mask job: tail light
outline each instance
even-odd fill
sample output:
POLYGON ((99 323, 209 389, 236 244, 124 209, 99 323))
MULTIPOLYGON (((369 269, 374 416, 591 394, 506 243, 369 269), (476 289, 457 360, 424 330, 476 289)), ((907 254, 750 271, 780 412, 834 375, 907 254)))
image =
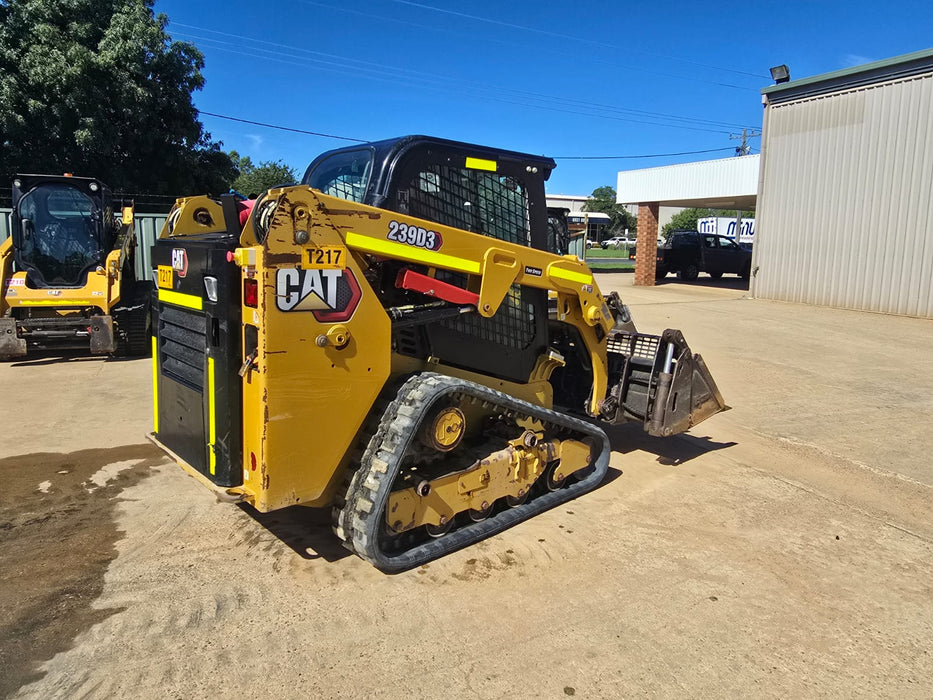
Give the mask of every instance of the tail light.
POLYGON ((245 306, 253 308, 258 307, 258 280, 254 278, 244 279, 243 296, 243 302, 245 306))

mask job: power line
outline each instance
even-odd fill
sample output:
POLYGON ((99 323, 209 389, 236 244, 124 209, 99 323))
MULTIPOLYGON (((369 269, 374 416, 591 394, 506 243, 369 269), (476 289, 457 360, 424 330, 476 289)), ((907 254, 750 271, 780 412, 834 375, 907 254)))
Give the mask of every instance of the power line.
POLYGON ((503 103, 612 120, 714 133, 729 133, 721 129, 703 127, 745 128, 741 125, 620 107, 593 102, 492 86, 471 81, 460 81, 461 90, 453 89, 449 78, 407 69, 388 67, 384 64, 376 64, 348 57, 341 57, 292 46, 275 43, 240 35, 177 23, 200 31, 263 44, 330 59, 339 58, 340 62, 314 58, 310 56, 295 56, 259 47, 245 46, 207 37, 176 31, 176 35, 189 37, 207 44, 218 50, 280 62, 300 65, 308 62, 328 67, 319 70, 358 77, 369 72, 368 79, 409 84, 419 80, 424 88, 461 94, 464 90, 479 91, 484 99, 503 103), (502 93, 504 97, 491 96, 490 91, 502 93), (683 123, 664 123, 666 120, 683 123), (286 60, 273 56, 284 56, 286 60), (397 74, 387 72, 387 68, 397 74))
MULTIPOLYGON (((218 118, 269 128, 310 135, 362 143, 367 143, 366 140, 288 127, 250 120, 200 110, 201 114, 218 118)), ((554 156, 554 160, 607 160, 653 158, 699 154, 723 151, 734 150, 730 147, 673 153, 616 156, 554 156)))
POLYGON ((635 159, 668 157, 699 154, 724 151, 732 151, 733 147, 720 148, 692 151, 672 153, 639 155, 611 156, 553 156, 553 160, 604 160, 635 159))
POLYGON ((367 143, 366 139, 360 139, 294 128, 250 120, 199 110, 200 114, 233 121, 285 131, 329 138, 360 143, 367 143))
MULTIPOLYGON (((447 86, 451 84, 450 76, 440 76, 426 72, 388 66, 384 63, 374 63, 354 58, 315 51, 301 47, 273 42, 181 23, 174 23, 179 26, 243 41, 253 42, 313 56, 321 56, 322 60, 307 56, 295 56, 259 47, 249 47, 195 34, 176 32, 177 36, 187 37, 210 44, 219 44, 212 47, 244 55, 250 55, 269 59, 267 55, 246 53, 243 49, 342 68, 345 75, 347 67, 362 71, 369 71, 384 75, 388 74, 387 69, 403 75, 395 76, 409 84, 413 78, 447 86), (224 48, 231 45, 234 49, 224 48), (354 67, 347 64, 359 64, 354 67)), ((569 105, 586 107, 592 110, 656 117, 663 119, 730 128, 740 128, 747 126, 709 120, 615 106, 595 102, 499 87, 472 81, 459 80, 459 83, 470 89, 482 90, 483 97, 488 97, 488 90, 495 90, 538 101, 550 101, 569 105)))
MULTIPOLYGON (((620 46, 569 35, 562 33, 539 29, 533 27, 501 21, 448 9, 436 7, 408 0, 388 0, 391 2, 427 10, 513 29, 518 29, 543 35, 559 38, 565 41, 570 40, 613 49, 624 49, 620 46)), ((766 78, 769 76, 705 64, 673 56, 640 51, 646 55, 659 57, 682 62, 696 66, 758 78, 766 78)), ((631 47, 623 50, 632 51, 631 47)))
MULTIPOLYGON (((766 80, 769 76, 704 64, 673 56, 637 50, 620 46, 516 24, 507 23, 445 9, 399 0, 392 0, 400 3, 475 20, 554 37, 559 38, 562 42, 573 41, 600 47, 613 49, 630 53, 635 51, 649 57, 664 58, 689 64, 766 80)), ((363 17, 376 19, 382 22, 391 22, 437 32, 463 35, 463 33, 428 25, 402 20, 396 17, 384 16, 343 7, 339 7, 312 0, 298 0, 304 4, 363 17)), ((700 82, 733 89, 747 90, 747 87, 697 77, 658 72, 647 68, 628 66, 617 61, 608 62, 588 56, 588 60, 621 68, 626 68, 645 73, 675 78, 695 83, 700 82)), ((515 41, 502 41, 487 36, 480 38, 484 41, 515 47, 515 41)), ((545 46, 537 49, 547 51, 549 47, 545 46)), ((476 41, 476 36, 470 35, 471 41, 476 41)))

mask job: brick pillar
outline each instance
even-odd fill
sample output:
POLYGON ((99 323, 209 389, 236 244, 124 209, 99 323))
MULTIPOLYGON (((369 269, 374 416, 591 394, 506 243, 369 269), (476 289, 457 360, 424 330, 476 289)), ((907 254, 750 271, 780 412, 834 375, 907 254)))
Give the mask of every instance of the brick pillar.
POLYGON ((650 203, 640 203, 638 209, 635 272, 634 286, 655 286, 657 240, 659 229, 658 223, 659 217, 659 203, 654 202, 650 203))

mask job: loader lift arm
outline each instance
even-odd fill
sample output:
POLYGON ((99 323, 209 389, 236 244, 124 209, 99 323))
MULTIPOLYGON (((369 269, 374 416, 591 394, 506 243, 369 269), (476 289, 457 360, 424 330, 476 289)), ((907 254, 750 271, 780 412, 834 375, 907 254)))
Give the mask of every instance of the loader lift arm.
MULTIPOLYGON (((576 255, 562 256, 506 241, 491 242, 489 237, 406 216, 404 222, 387 221, 384 211, 358 204, 349 209, 346 201, 311 190, 301 192, 311 208, 324 216, 349 249, 360 256, 377 256, 427 268, 428 274, 413 271, 408 279, 431 277, 434 270, 440 269, 467 274, 470 280, 462 291, 475 296, 476 313, 487 318, 494 317, 513 284, 557 293, 557 319, 579 328, 594 369, 592 400, 589 407, 590 415, 597 416, 607 388, 606 349, 603 341, 616 323, 588 268, 576 255), (408 227, 440 235, 444 253, 387 239, 394 223, 403 223, 408 227)), ((455 290, 441 283, 428 295, 455 303, 455 290)), ((282 193, 282 206, 291 201, 289 193, 282 193)), ((312 233, 309 250, 314 250, 314 227, 312 233)))

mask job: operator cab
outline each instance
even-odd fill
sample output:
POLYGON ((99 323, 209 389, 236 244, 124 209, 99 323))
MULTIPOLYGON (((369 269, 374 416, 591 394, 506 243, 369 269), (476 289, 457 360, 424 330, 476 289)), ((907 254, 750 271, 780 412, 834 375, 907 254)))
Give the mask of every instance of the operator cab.
POLYGON ((406 136, 328 151, 311 162, 301 182, 329 195, 540 249, 548 248, 548 216, 543 185, 557 164, 549 158, 425 136, 406 136))
POLYGON ((29 286, 36 288, 74 288, 84 286, 88 274, 104 263, 107 253, 111 250, 119 228, 113 218, 112 193, 105 185, 96 179, 65 176, 17 175, 13 181, 11 225, 16 268, 26 272, 29 286))
MULTIPOLYGON (((424 136, 408 136, 325 152, 310 164, 301 183, 330 195, 516 244, 557 253, 559 237, 551 231, 544 184, 556 164, 551 158, 424 136)), ((525 381, 548 344, 548 303, 545 291, 513 284, 495 317, 487 318, 472 314, 394 331, 393 344, 400 354, 422 358, 430 356, 443 357, 448 364, 512 381, 525 381)), ((407 264, 389 260, 380 263, 380 283, 385 306, 414 303, 395 287, 396 277, 407 264)), ((409 236, 402 242, 436 251, 442 241, 432 232, 389 221, 389 240, 401 240, 393 236, 409 236)), ((432 273, 438 280, 464 288, 468 285, 467 274, 439 269, 432 273)))

